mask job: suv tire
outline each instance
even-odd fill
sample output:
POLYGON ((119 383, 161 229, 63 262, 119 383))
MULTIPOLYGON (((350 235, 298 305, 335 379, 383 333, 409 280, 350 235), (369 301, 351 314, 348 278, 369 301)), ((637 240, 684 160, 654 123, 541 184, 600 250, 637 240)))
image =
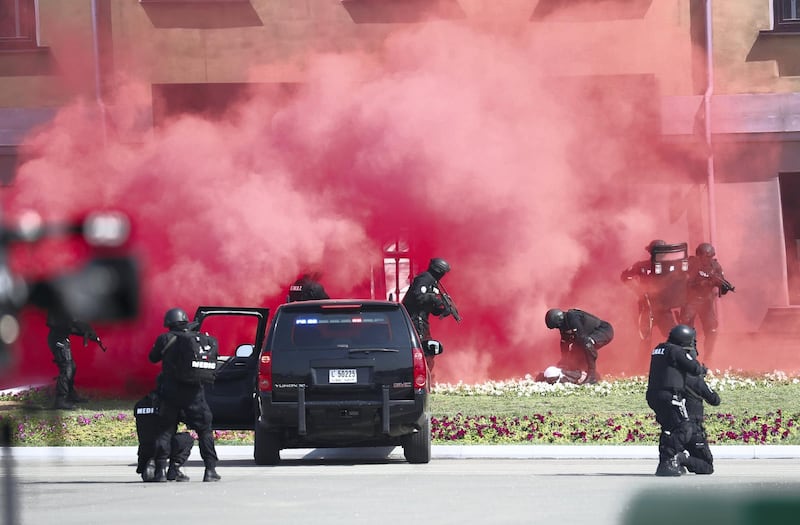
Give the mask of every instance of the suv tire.
POLYGON ((431 428, 430 415, 425 420, 419 431, 408 435, 404 436, 402 443, 405 458, 409 463, 416 464, 425 464, 430 462, 431 456, 431 428))
POLYGON ((254 435, 254 459, 256 464, 261 465, 277 465, 280 460, 280 456, 281 442, 280 437, 277 433, 271 432, 261 429, 260 425, 256 423, 254 435))

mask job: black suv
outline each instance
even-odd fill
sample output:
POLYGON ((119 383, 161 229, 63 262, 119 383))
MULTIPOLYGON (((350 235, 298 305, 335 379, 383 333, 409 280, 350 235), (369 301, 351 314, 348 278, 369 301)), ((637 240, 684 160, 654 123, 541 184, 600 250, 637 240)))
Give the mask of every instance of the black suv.
MULTIPOLYGON (((213 413, 215 429, 255 429, 254 459, 257 464, 277 464, 283 448, 378 446, 402 446, 406 460, 412 463, 428 463, 431 455, 430 413, 428 403, 429 375, 420 341, 402 304, 389 301, 336 299, 287 303, 277 308, 262 348, 258 334, 253 345, 247 344, 237 347, 235 355, 223 362, 214 384, 207 387, 206 394, 213 413), (248 393, 250 417, 247 423, 248 393), (261 348, 260 353, 253 352, 252 348, 261 348)), ((436 341, 427 344, 434 351, 440 347, 436 341)), ((206 317, 214 308, 205 307, 206 317)), ((263 315, 263 309, 253 309, 259 315, 263 315)), ((247 309, 236 309, 239 316, 247 309)))

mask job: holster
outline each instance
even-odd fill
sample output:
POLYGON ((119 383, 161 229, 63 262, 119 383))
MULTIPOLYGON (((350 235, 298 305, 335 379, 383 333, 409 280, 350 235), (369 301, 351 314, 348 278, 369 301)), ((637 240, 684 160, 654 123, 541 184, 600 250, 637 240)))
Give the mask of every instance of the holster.
POLYGON ((67 340, 67 342, 57 341, 52 349, 53 356, 56 363, 72 361, 71 346, 67 340))
POLYGON ((673 394, 673 398, 672 399, 671 404, 677 407, 679 411, 683 418, 688 420, 688 413, 686 407, 686 400, 681 396, 677 394, 673 394))

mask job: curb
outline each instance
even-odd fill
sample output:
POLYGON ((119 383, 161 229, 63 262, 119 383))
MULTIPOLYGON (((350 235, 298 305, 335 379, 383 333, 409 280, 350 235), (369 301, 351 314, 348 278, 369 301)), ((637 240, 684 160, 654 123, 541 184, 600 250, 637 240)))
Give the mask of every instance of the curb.
MULTIPOLYGON (((658 451, 655 445, 604 446, 580 445, 433 445, 432 450, 432 459, 658 459, 658 451)), ((5 456, 5 450, 11 450, 14 458, 30 460, 79 461, 89 459, 111 459, 134 462, 137 455, 137 446, 121 447, 15 447, 4 449, 0 456, 5 456)), ((402 447, 375 447, 335 449, 330 448, 310 449, 288 449, 281 451, 281 459, 309 460, 380 459, 404 459, 402 447)), ((715 459, 800 459, 800 446, 784 445, 721 445, 710 447, 715 459)), ((221 460, 252 460, 253 450, 251 446, 224 445, 215 447, 221 460)), ((189 459, 200 460, 199 449, 195 446, 189 459)))

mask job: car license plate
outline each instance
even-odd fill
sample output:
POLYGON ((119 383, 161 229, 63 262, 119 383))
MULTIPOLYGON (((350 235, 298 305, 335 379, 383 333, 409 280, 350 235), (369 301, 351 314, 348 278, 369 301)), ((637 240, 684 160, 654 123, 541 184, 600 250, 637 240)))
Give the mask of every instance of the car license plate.
POLYGON ((357 383, 357 369, 329 369, 329 383, 334 384, 334 383, 339 384, 357 383))

